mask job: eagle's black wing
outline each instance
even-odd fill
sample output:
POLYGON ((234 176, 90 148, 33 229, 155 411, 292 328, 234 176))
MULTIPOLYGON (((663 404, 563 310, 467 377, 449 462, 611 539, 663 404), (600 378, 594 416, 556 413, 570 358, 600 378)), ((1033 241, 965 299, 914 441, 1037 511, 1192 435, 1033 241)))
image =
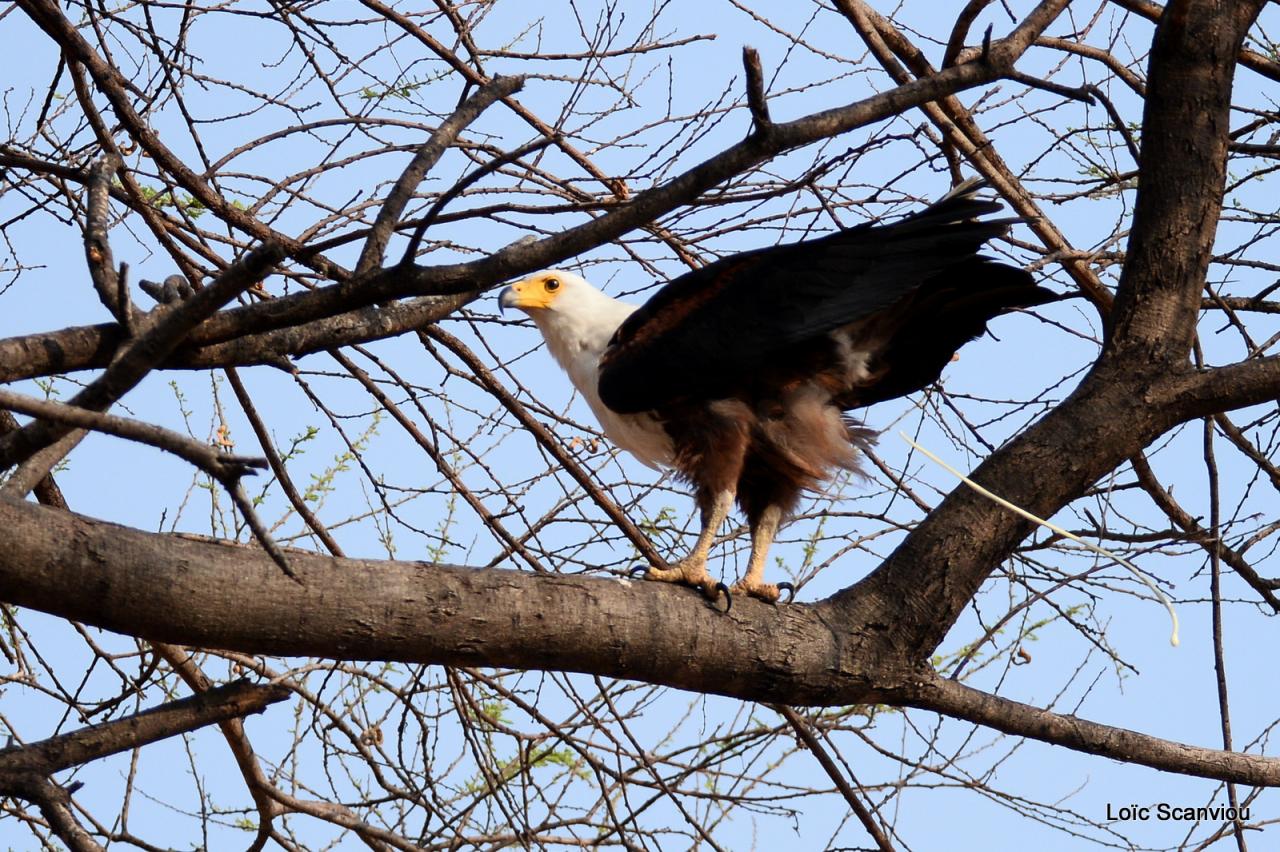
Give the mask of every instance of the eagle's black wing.
POLYGON ((987 320, 1006 309, 1046 302, 1053 294, 1036 286, 1027 272, 978 256, 982 243, 1005 232, 1011 220, 977 220, 1001 209, 998 203, 972 197, 979 185, 970 182, 922 211, 887 225, 864 225, 813 240, 756 250, 725 258, 672 280, 621 325, 602 359, 599 386, 602 401, 616 412, 636 413, 683 402, 752 394, 760 381, 784 382, 823 367, 814 360, 832 331, 863 329, 873 340, 882 375, 876 386, 864 386, 839 398, 847 408, 909 393, 933 381, 958 347, 982 332, 987 320))

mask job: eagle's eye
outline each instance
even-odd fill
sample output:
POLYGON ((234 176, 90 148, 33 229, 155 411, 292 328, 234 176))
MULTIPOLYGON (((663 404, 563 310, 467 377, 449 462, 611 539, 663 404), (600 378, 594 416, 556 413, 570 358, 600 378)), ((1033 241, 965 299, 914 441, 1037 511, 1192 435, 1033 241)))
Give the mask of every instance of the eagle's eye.
POLYGON ((559 280, 555 278, 550 278, 545 280, 544 285, 545 290, 550 291, 558 290, 561 285, 559 280))

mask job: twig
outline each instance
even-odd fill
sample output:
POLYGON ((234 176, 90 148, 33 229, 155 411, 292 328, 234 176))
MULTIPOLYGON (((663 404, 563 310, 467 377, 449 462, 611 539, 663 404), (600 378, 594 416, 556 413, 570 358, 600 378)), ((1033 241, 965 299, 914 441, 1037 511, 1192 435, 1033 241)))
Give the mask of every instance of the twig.
POLYGON ((268 466, 267 459, 227 454, 168 429, 74 406, 31 398, 0 388, 0 406, 39 418, 47 422, 71 425, 76 428, 50 447, 42 449, 11 478, 0 492, 11 497, 22 497, 33 485, 31 479, 52 463, 44 456, 62 458, 71 450, 63 444, 78 443, 86 431, 96 431, 150 445, 183 458, 217 480, 227 491, 262 547, 290 578, 297 579, 283 554, 256 513, 240 484, 241 477, 268 466))
POLYGON ((1135 163, 1139 161, 1140 152, 1137 143, 1128 127, 1124 122, 1119 112, 1109 97, 1095 84, 1090 83, 1082 88, 1103 104, 1103 106, 1117 131, 1122 135, 1131 156, 1135 163))
POLYGON ((36 399, 0 387, 0 407, 45 420, 57 422, 142 443, 176 455, 219 480, 237 479, 269 464, 266 459, 226 454, 174 431, 159 426, 56 402, 36 399))
POLYGON ((899 432, 900 437, 915 449, 959 479, 979 494, 1022 517, 1048 529, 1118 563, 1127 569, 1151 591, 1165 607, 1170 617, 1172 626, 1170 644, 1176 647, 1179 643, 1179 623, 1176 612, 1167 596, 1139 569, 1129 561, 1099 546, 1095 545, 1063 528, 1037 516, 986 489, 955 469, 933 453, 914 441, 903 432, 899 432))
POLYGON ((517 160, 554 142, 555 136, 538 139, 497 157, 470 173, 438 198, 418 224, 399 263, 401 267, 411 266, 427 229, 431 226, 445 206, 469 187, 487 175, 517 160))
POLYGON ((1257 571, 1242 555, 1219 540, 1213 539, 1194 517, 1187 513, 1159 483, 1144 454, 1139 453, 1128 459, 1140 486, 1173 523, 1189 534, 1189 539, 1210 552, 1217 552, 1220 559, 1230 565, 1245 582, 1276 612, 1280 612, 1280 597, 1275 592, 1280 589, 1280 581, 1262 577, 1257 571))
POLYGON ((16 499, 22 499, 42 482, 50 479, 55 468, 83 439, 87 434, 87 430, 76 428, 67 432, 52 443, 42 448, 21 463, 0 488, 0 495, 16 499))
POLYGON ((540 572, 546 571, 536 557, 488 510, 447 461, 439 449, 400 409, 366 372, 339 351, 335 350, 329 353, 349 374, 355 378, 378 403, 430 457, 442 476, 446 478, 456 493, 461 496, 481 520, 495 535, 509 551, 520 554, 533 570, 540 572))
POLYGON ((301 585, 302 581, 293 570, 284 553, 276 543, 265 525, 258 516, 252 503, 244 492, 239 479, 221 482, 257 540, 264 550, 287 577, 301 585))
POLYGON ((1139 147, 1114 104, 1100 88, 1091 83, 1078 87, 1065 86, 1027 74, 1016 71, 1009 72, 1009 79, 1037 89, 1090 104, 1101 103, 1115 128, 1122 136, 1133 160, 1137 163, 1139 156, 1139 147))
MULTIPOLYGON (((1210 535, 1215 545, 1210 552, 1210 580, 1211 614, 1215 677, 1219 707, 1223 749, 1230 752, 1233 748, 1228 689, 1223 642, 1221 579, 1221 559, 1217 546, 1221 532, 1220 484, 1214 449, 1214 420, 1208 416, 1203 422, 1203 437, 1204 459, 1207 471, 1210 508, 1210 535)), ((1233 782, 1226 782, 1226 788, 1230 806, 1236 815, 1233 821, 1238 852, 1248 852, 1242 822, 1238 816, 1239 804, 1236 786, 1233 782)), ((1202 359, 1197 357, 1197 365, 1202 364, 1202 359)))
POLYGON ((290 503, 307 525, 334 556, 345 556, 344 552, 328 530, 312 512, 295 486, 283 462, 274 446, 269 433, 235 368, 228 368, 225 372, 234 393, 259 442, 267 462, 290 503))
POLYGON ((480 359, 460 340, 436 326, 432 326, 419 333, 421 338, 434 340, 442 344, 463 361, 485 387, 521 424, 534 438, 578 483, 592 500, 598 505, 650 564, 659 565, 666 563, 648 538, 603 491, 590 475, 564 448, 560 441, 517 400, 488 369, 480 359))
MULTIPOLYGON (((147 328, 126 343, 104 373, 70 399, 71 406, 94 411, 104 411, 140 382, 150 371, 183 342, 191 330, 244 290, 256 283, 283 257, 284 251, 276 244, 266 243, 250 252, 240 261, 230 266, 208 286, 181 303, 158 315, 147 328)), ((60 423, 36 421, 0 439, 0 470, 23 461, 67 435, 73 427, 60 423)))
POLYGON ((743 46, 742 56, 746 78, 746 89, 749 108, 753 118, 755 135, 767 135, 773 125, 769 113, 764 87, 762 65, 758 52, 753 47, 743 46))
POLYGON ((355 275, 367 273, 378 266, 395 227, 420 183, 449 147, 453 145, 460 133, 486 109, 499 99, 510 96, 521 89, 525 78, 518 76, 500 76, 492 79, 468 98, 439 126, 406 167, 389 193, 375 221, 355 269, 355 275))
POLYGON ((870 811, 857 795, 819 740, 814 736, 807 723, 788 706, 777 704, 769 706, 784 717, 797 736, 814 756, 841 793, 857 817, 876 843, 881 852, 893 852, 893 846, 870 811))
MULTIPOLYGON (((260 852, 269 838, 274 818, 281 809, 267 792, 272 785, 264 773, 245 732, 243 720, 237 716, 217 722, 253 799, 259 815, 259 826, 254 840, 247 852, 260 852)), ((213 683, 183 646, 153 641, 150 646, 162 657, 195 694, 205 694, 214 688, 213 683)))
MULTIPOLYGON (((1062 267, 1106 319, 1114 298, 1096 274, 1071 246, 1065 237, 1044 214, 956 96, 949 94, 919 106, 952 145, 956 146, 994 189, 1004 197, 1048 249, 1063 258, 1062 267)), ((966 68, 973 64, 986 65, 991 56, 1002 53, 1006 44, 1024 48, 1030 45, 1063 7, 1063 3, 1041 3, 1008 38, 994 45, 984 44, 984 62, 964 64, 941 72, 934 70, 920 51, 890 22, 860 0, 836 0, 836 5, 854 25, 881 63, 901 87, 913 82, 895 61, 895 55, 908 65, 917 82, 966 68)))

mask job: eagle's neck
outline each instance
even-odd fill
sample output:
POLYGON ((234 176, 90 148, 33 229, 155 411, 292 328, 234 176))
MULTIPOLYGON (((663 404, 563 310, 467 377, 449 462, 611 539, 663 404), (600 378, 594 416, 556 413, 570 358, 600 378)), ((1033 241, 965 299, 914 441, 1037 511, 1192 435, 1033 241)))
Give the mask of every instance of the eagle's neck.
POLYGON ((619 301, 595 290, 582 290, 574 293, 572 304, 562 299, 556 310, 534 312, 533 317, 541 332, 553 357, 566 372, 580 392, 592 399, 596 399, 599 361, 615 331, 628 316, 636 310, 637 306, 619 301))
POLYGON ((592 289, 581 288, 571 294, 565 293, 557 302, 555 310, 531 312, 553 357, 569 376, 573 384, 591 409, 605 434, 614 444, 631 453, 645 465, 656 468, 670 465, 674 462, 671 440, 659 422, 648 413, 623 415, 609 409, 600 399, 598 385, 600 360, 614 333, 624 320, 636 310, 637 306, 616 300, 592 289))

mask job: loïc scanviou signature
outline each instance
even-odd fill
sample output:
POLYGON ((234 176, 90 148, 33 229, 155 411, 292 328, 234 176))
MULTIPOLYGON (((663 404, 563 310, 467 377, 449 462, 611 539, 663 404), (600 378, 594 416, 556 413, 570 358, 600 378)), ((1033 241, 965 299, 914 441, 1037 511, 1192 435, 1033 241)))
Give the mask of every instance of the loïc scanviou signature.
POLYGON ((1250 806, 1234 807, 1225 804, 1208 806, 1179 806, 1164 802, 1160 802, 1147 805, 1131 804, 1117 806, 1109 802, 1106 807, 1106 820, 1132 822, 1161 821, 1242 821, 1250 819, 1250 806))

